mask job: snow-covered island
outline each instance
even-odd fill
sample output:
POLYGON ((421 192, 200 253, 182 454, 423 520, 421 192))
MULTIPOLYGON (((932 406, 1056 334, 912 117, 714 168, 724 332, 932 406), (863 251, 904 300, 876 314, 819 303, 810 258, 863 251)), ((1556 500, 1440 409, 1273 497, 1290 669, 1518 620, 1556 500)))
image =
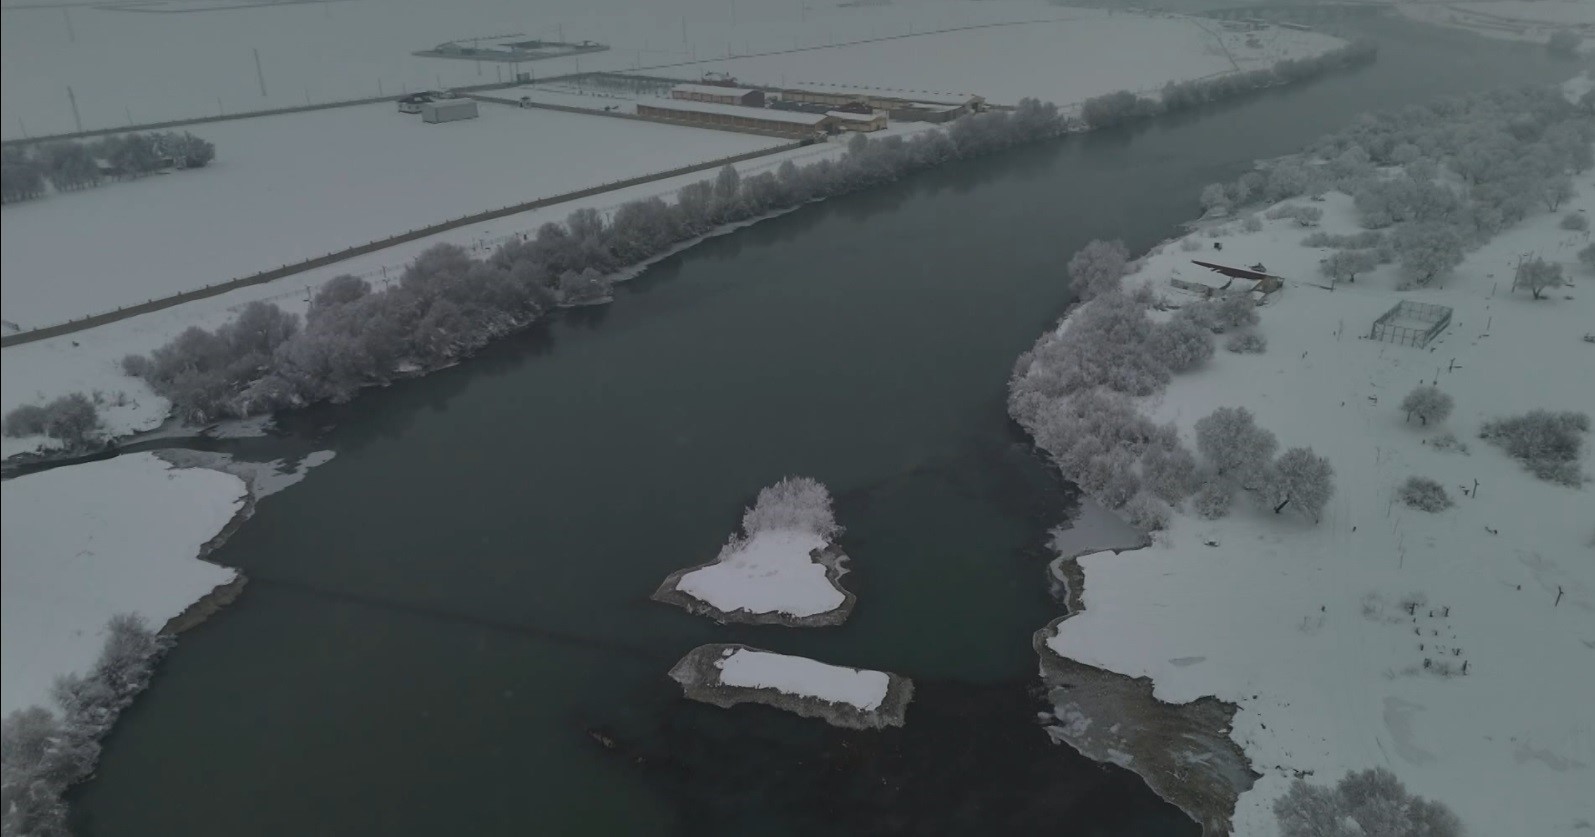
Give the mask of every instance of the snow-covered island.
POLYGON ((761 490, 753 507, 746 510, 742 522, 743 535, 732 535, 713 562, 673 572, 651 597, 724 622, 810 627, 842 624, 851 613, 857 597, 839 585, 848 558, 832 543, 842 529, 835 522, 830 496, 824 485, 807 477, 789 477, 761 490))
POLYGON ((1155 538, 1149 548, 1064 562, 1072 609, 1035 638, 1055 710, 1048 731, 1089 755, 1134 769, 1212 832, 1248 835, 1355 833, 1572 835, 1595 823, 1595 664, 1595 506, 1590 496, 1589 416, 1595 413, 1595 303, 1590 215, 1595 213, 1595 127, 1586 110, 1548 91, 1491 92, 1364 119, 1310 149, 1203 192, 1209 216, 1194 232, 1129 264, 1123 248, 1097 242, 1069 264, 1082 303, 1020 360, 1012 383, 1011 410, 1066 476, 1155 538), (1373 826, 1378 809, 1397 819, 1373 826))
POLYGON ((912 680, 893 673, 836 666, 803 657, 768 652, 737 644, 710 644, 695 648, 673 666, 669 675, 681 685, 687 698, 726 708, 745 702, 760 703, 808 717, 819 718, 835 726, 862 729, 902 726, 913 689, 912 680))

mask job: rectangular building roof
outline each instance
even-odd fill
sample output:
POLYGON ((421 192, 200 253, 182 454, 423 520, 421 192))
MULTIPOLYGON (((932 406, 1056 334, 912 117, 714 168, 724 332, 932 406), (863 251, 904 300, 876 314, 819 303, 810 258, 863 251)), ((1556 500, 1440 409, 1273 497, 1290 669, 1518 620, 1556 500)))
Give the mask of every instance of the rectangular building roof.
POLYGON ((885 114, 878 112, 873 112, 869 114, 856 113, 843 111, 828 111, 826 115, 842 120, 850 121, 871 122, 875 121, 886 116, 885 114))
POLYGON ((728 87, 722 86, 686 83, 677 85, 672 89, 701 95, 730 96, 741 97, 754 92, 750 89, 728 87))
POLYGON ((719 114, 773 122, 780 122, 808 126, 817 126, 829 118, 826 114, 818 114, 731 105, 686 100, 658 99, 637 101, 638 106, 677 111, 719 114))

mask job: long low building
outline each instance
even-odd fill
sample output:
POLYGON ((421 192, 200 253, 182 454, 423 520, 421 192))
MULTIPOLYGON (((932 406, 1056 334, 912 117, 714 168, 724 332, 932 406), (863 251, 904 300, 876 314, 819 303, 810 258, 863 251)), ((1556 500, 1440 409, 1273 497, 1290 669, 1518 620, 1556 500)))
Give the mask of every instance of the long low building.
POLYGON ((638 116, 703 125, 798 137, 827 132, 838 121, 831 115, 748 107, 694 101, 661 99, 645 102, 638 102, 636 107, 638 116))
POLYGON ((978 96, 969 96, 957 102, 925 102, 844 90, 783 89, 778 92, 784 101, 806 105, 819 105, 834 108, 852 104, 866 105, 874 110, 887 112, 891 119, 901 121, 946 122, 966 114, 985 109, 985 98, 978 96))

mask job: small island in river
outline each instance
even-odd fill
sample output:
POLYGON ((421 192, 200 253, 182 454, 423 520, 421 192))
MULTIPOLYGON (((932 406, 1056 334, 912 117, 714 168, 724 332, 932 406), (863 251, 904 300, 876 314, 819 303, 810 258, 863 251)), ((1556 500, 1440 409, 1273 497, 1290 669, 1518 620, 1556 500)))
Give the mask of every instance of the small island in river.
POLYGON ((670 677, 682 685, 685 697, 725 708, 746 702, 761 703, 808 717, 819 718, 835 726, 862 729, 902 726, 913 689, 912 680, 892 673, 830 665, 803 657, 772 653, 737 644, 707 644, 692 650, 669 670, 670 677))
POLYGON ((829 493, 821 483, 805 477, 790 477, 762 490, 754 506, 745 512, 742 525, 744 535, 733 535, 713 562, 673 572, 654 593, 652 598, 719 621, 806 627, 836 625, 846 621, 856 601, 855 595, 839 586, 847 558, 832 542, 841 529, 834 521, 829 493))

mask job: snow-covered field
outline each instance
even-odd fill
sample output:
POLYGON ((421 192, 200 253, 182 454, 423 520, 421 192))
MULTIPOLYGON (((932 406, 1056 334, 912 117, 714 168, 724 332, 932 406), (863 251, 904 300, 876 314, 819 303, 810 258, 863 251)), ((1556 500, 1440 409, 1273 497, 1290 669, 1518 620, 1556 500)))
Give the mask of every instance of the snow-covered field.
POLYGON ((1451 3, 1419 2, 1396 3, 1396 8, 1403 14, 1415 20, 1449 27, 1466 29, 1488 37, 1544 43, 1555 31, 1566 30, 1582 35, 1584 52, 1595 46, 1595 5, 1584 0, 1488 0, 1484 2, 1451 3))
POLYGON ((72 131, 75 124, 66 88, 71 87, 85 129, 382 95, 433 87, 498 82, 516 69, 539 78, 581 71, 619 70, 693 64, 687 75, 720 68, 707 62, 776 51, 807 50, 757 66, 761 74, 848 84, 979 92, 995 100, 1032 94, 1065 102, 1120 88, 1160 85, 1328 46, 1328 39, 1276 30, 1264 34, 1262 50, 1246 49, 1243 36, 1227 35, 1221 47, 1215 24, 1059 6, 1034 0, 997 0, 983 3, 907 0, 886 4, 822 5, 774 0, 669 0, 641 5, 627 0, 551 0, 533 7, 507 0, 465 0, 443 4, 416 0, 350 0, 179 14, 139 14, 92 7, 4 9, 0 33, 0 135, 10 137, 72 131), (411 55, 448 40, 511 33, 573 41, 591 39, 612 46, 610 51, 510 66, 411 55), (1022 21, 1025 26, 920 37, 924 32, 1022 21), (812 49, 906 35, 917 37, 844 49, 812 49))
POLYGON ((856 92, 915 99, 950 100, 962 95, 981 95, 996 103, 1012 104, 1027 96, 1066 105, 1122 89, 1153 93, 1167 82, 1268 67, 1284 58, 1314 55, 1338 46, 1342 42, 1324 34, 1273 28, 1257 33, 1257 47, 1247 46, 1247 34, 1223 30, 1216 22, 1175 15, 1149 16, 1070 8, 1065 19, 932 34, 828 49, 722 60, 664 70, 667 75, 691 79, 706 71, 725 72, 746 83, 856 92))
POLYGON ((679 579, 676 589, 725 612, 744 610, 754 613, 779 613, 797 617, 815 616, 839 608, 845 600, 845 594, 829 582, 826 567, 812 558, 810 554, 827 546, 824 538, 812 532, 793 530, 772 530, 755 534, 733 552, 715 563, 687 573, 679 579))
POLYGON ((105 622, 118 613, 138 613, 155 630, 217 587, 235 580, 235 571, 196 559, 200 549, 229 523, 245 501, 247 488, 240 478, 213 470, 175 468, 150 453, 139 453, 88 464, 68 466, 0 483, 4 523, 0 530, 0 623, 0 715, 31 705, 48 705, 50 686, 58 675, 89 671, 101 652, 105 622))
MULTIPOLYGON (((1195 421, 1222 406, 1246 406, 1286 447, 1308 445, 1334 465, 1336 490, 1319 523, 1257 507, 1243 497, 1227 518, 1211 522, 1180 513, 1149 549, 1083 557, 1086 611, 1062 623, 1047 645, 1060 654, 1123 674, 1153 678, 1158 698, 1178 704, 1209 694, 1239 706, 1232 734, 1264 777, 1239 802, 1234 823, 1238 834, 1276 834, 1271 804, 1300 770, 1315 782, 1330 783, 1349 770, 1387 766, 1414 792, 1451 805, 1475 834, 1574 835, 1595 818, 1595 505, 1589 484, 1581 490, 1541 481, 1476 433, 1485 420, 1539 408, 1595 413, 1595 348, 1581 339, 1595 327, 1595 277, 1574 258, 1590 237, 1557 225, 1567 211, 1595 214, 1595 175, 1576 177, 1577 196, 1558 212, 1538 215, 1471 254, 1441 287, 1397 294, 1393 266, 1323 290, 1317 262, 1330 251, 1300 247, 1305 232, 1289 220, 1266 221, 1260 233, 1222 233, 1224 263, 1265 265, 1291 282, 1260 314, 1267 353, 1253 356, 1224 352, 1140 405, 1155 422, 1174 422, 1189 446, 1195 421), (1424 349, 1364 339, 1372 322, 1401 298, 1453 307, 1450 328, 1424 349), (1524 253, 1562 263, 1575 282, 1538 300, 1510 290, 1514 265, 1524 253), (1430 381, 1455 398, 1455 413, 1432 427, 1407 422, 1398 405, 1408 390, 1430 381), (1410 509, 1394 498, 1397 486, 1413 474, 1438 480, 1457 505, 1435 514, 1410 509), (1465 453, 1430 444, 1444 432, 1466 443, 1465 453)), ((1167 279, 1205 274, 1180 247, 1169 245, 1148 257, 1127 283, 1149 280, 1173 297, 1167 279)), ((1350 199, 1332 192, 1322 204, 1326 232, 1357 232, 1350 199)), ((1208 236, 1197 233, 1200 250, 1213 254, 1208 236)), ((1595 471, 1587 443, 1581 466, 1595 471)))
POLYGON ((432 125, 387 103, 362 106, 195 126, 193 132, 217 145, 218 159, 206 169, 165 174, 5 206, 0 212, 0 280, 3 284, 3 318, 28 329, 174 294, 310 258, 462 215, 779 145, 784 141, 751 135, 483 104, 478 119, 432 125))
POLYGON ((746 649, 728 651, 714 664, 720 671, 720 685, 750 688, 769 688, 791 695, 850 705, 865 712, 877 709, 886 698, 890 677, 884 672, 835 666, 803 657, 746 649))

